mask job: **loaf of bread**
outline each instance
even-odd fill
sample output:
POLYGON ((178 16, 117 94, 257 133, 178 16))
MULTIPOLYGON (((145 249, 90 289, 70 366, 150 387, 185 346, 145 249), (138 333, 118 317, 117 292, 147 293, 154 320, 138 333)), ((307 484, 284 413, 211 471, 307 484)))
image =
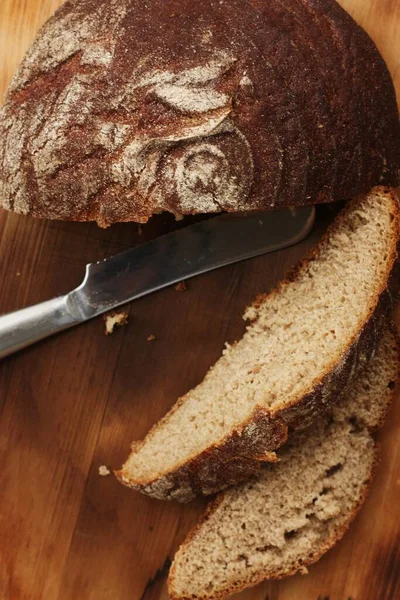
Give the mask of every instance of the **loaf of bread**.
POLYGON ((177 553, 171 567, 169 579, 170 596, 176 600, 216 600, 255 584, 264 579, 278 578, 298 572, 305 572, 307 566, 316 561, 342 537, 366 496, 377 459, 377 449, 371 433, 382 424, 398 378, 399 364, 399 348, 394 333, 386 331, 375 356, 362 373, 352 384, 339 405, 307 430, 296 434, 280 454, 280 462, 263 468, 260 476, 237 488, 232 488, 221 494, 210 506, 203 518, 190 534, 177 553))
POLYGON ((166 211, 183 214, 260 209, 346 199, 379 184, 395 185, 399 182, 400 130, 394 89, 387 68, 372 40, 334 0, 136 0, 68 0, 40 31, 11 84, 0 117, 0 206, 35 217, 97 221, 102 227, 118 221, 146 222, 155 212, 166 211))
POLYGON ((186 501, 198 494, 211 494, 246 478, 259 470, 262 462, 276 460, 275 450, 286 441, 289 429, 303 429, 323 410, 331 405, 359 367, 371 355, 381 328, 381 319, 391 311, 400 283, 397 249, 400 233, 399 209, 397 197, 385 188, 375 188, 370 194, 355 198, 337 218, 308 259, 301 263, 276 290, 261 298, 247 310, 246 316, 251 322, 243 338, 235 345, 227 347, 222 356, 199 385, 179 400, 169 413, 153 428, 143 441, 134 444, 129 459, 117 475, 124 484, 158 498, 186 501))

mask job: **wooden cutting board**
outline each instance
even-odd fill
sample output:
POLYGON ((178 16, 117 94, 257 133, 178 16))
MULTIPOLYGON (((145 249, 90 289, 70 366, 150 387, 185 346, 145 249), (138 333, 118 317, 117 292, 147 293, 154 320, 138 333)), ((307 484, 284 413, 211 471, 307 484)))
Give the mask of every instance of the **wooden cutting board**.
MULTIPOLYGON (((329 214, 329 207, 320 211, 319 222, 311 238, 295 248, 253 260, 191 280, 185 293, 170 288, 129 305, 129 325, 106 338, 101 318, 45 342, 0 363, 0 600, 167 600, 165 578, 170 558, 200 511, 202 502, 186 507, 151 500, 122 487, 113 476, 99 477, 99 465, 118 468, 126 458, 131 440, 140 438, 180 395, 201 380, 208 367, 217 359, 225 341, 237 339, 245 329, 240 314, 257 293, 268 290, 317 239, 329 214), (153 333, 155 341, 146 340, 153 333)), ((241 600, 395 600, 400 598, 400 405, 394 406, 381 437, 383 460, 371 494, 347 537, 304 576, 297 576, 278 582, 266 583, 240 595, 241 600)), ((123 224, 102 231, 92 224, 41 222, 1 212, 0 217, 0 313, 14 309, 66 292, 80 283, 86 262, 104 258, 152 237, 172 227, 170 218, 160 217, 140 232, 135 224, 123 224)), ((0 6, 0 93, 1 97, 18 63, 39 25, 60 4, 59 0, 2 0, 0 6)), ((340 0, 377 42, 394 76, 400 93, 400 2, 396 0, 340 0)))

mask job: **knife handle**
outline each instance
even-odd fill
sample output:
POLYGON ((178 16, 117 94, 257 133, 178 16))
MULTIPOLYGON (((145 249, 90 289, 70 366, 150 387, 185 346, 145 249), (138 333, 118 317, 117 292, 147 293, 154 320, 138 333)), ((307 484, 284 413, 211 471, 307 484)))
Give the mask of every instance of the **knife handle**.
POLYGON ((81 322, 72 315, 68 308, 68 296, 61 296, 45 302, 17 311, 4 315, 0 317, 0 359, 31 345, 36 342, 75 325, 81 322))

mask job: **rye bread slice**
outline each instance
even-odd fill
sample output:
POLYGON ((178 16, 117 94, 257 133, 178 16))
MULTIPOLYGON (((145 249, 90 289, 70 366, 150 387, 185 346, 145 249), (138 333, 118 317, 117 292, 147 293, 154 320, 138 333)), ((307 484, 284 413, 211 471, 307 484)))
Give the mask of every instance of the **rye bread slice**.
POLYGON ((206 513, 178 550, 170 570, 169 589, 171 597, 176 600, 201 600, 223 598, 266 579, 275 579, 299 572, 306 572, 306 567, 316 561, 336 543, 345 533, 365 498, 377 463, 377 447, 372 434, 383 423, 399 371, 399 345, 393 330, 386 330, 375 355, 362 372, 358 374, 337 406, 307 430, 296 434, 280 454, 280 462, 264 468, 258 478, 222 493, 209 507, 206 513))
POLYGON ((246 478, 259 470, 262 462, 276 460, 275 450, 286 441, 289 429, 304 429, 319 413, 333 404, 353 375, 373 351, 381 329, 381 321, 392 309, 400 284, 397 248, 399 240, 399 207, 396 195, 386 188, 376 188, 367 195, 354 199, 337 218, 310 256, 291 272, 275 291, 260 298, 245 314, 251 323, 242 339, 235 346, 228 346, 201 384, 180 399, 172 409, 150 432, 144 440, 133 445, 130 457, 117 475, 122 483, 157 498, 187 501, 199 494, 211 494, 246 478))

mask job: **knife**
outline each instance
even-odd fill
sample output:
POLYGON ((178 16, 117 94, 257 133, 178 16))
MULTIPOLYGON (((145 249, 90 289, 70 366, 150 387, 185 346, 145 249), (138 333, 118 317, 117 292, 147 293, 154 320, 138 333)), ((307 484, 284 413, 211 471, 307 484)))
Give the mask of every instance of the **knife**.
POLYGON ((5 357, 56 333, 84 322, 130 301, 183 280, 226 265, 291 246, 303 240, 311 230, 315 219, 315 210, 313 206, 268 212, 250 213, 246 216, 235 214, 224 214, 183 228, 159 237, 140 246, 99 262, 87 265, 85 278, 79 287, 65 295, 0 317, 0 359, 5 357))

